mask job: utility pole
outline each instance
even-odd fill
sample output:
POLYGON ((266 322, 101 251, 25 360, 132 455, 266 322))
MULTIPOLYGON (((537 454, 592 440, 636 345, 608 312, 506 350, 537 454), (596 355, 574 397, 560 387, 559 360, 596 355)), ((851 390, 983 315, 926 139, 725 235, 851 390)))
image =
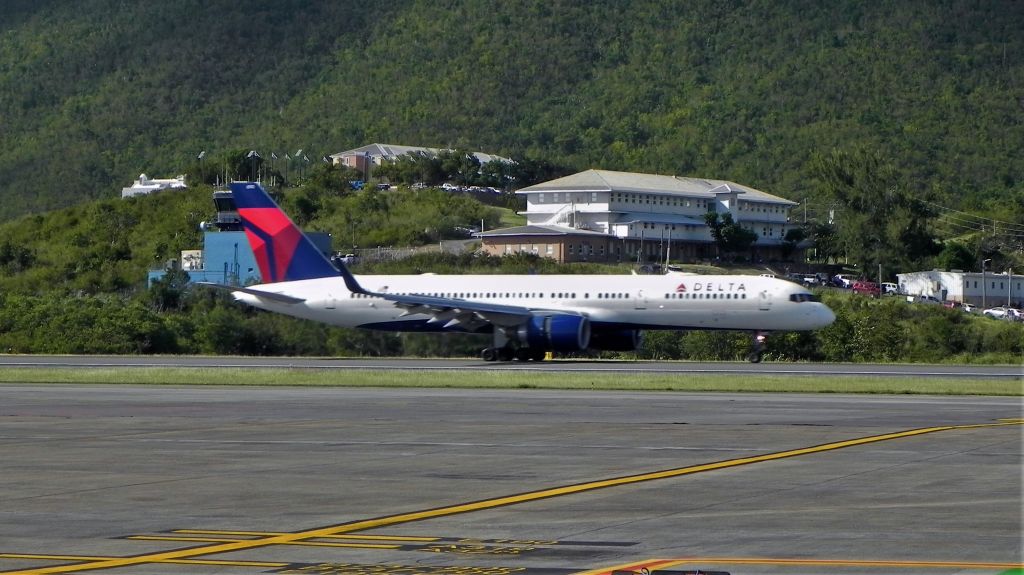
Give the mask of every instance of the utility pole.
POLYGON ((986 298, 986 268, 986 264, 992 260, 990 259, 984 259, 981 266, 982 270, 982 309, 984 310, 985 307, 987 307, 986 298))
POLYGON ((1011 298, 1012 272, 1012 268, 1009 268, 1007 278, 1007 300, 1006 307, 1011 307, 1011 298))

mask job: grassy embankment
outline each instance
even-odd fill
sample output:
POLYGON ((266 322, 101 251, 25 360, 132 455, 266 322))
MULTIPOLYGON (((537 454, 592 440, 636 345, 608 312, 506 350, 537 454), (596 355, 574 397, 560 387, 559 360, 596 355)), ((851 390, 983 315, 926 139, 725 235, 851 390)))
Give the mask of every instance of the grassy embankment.
POLYGON ((0 369, 0 383, 193 385, 361 387, 454 388, 598 390, 840 393, 1022 396, 1024 392, 1023 379, 965 378, 870 377, 845 376, 831 377, 788 375, 715 375, 711 374, 577 373, 507 371, 503 370, 464 372, 446 371, 323 370, 319 369, 171 368, 21 369, 0 369))

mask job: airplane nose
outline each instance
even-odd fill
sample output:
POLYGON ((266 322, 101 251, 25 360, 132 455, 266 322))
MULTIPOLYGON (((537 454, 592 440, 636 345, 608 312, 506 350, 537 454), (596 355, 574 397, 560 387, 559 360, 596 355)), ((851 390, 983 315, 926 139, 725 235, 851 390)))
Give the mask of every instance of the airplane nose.
POLYGON ((820 327, 824 327, 832 324, 836 317, 833 311, 827 306, 823 304, 820 304, 820 309, 818 314, 818 318, 821 323, 820 327))

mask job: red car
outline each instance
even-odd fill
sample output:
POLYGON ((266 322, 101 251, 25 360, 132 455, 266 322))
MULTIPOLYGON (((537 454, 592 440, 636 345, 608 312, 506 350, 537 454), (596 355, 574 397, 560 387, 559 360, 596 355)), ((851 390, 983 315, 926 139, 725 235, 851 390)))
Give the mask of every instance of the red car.
POLYGON ((852 283, 852 289, 853 293, 867 295, 874 297, 880 297, 880 287, 877 283, 868 281, 859 280, 852 283))

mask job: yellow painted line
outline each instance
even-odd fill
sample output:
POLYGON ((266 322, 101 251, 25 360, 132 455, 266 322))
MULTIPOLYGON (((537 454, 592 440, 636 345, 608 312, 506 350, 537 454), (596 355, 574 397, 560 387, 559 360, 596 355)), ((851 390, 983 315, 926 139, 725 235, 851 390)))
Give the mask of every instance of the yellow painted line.
MULTIPOLYGON (((162 536, 152 536, 141 535, 137 536, 130 536, 125 539, 134 540, 157 541, 200 542, 222 543, 225 542, 245 542, 250 541, 259 542, 263 540, 242 540, 226 538, 204 537, 184 537, 162 536)), ((360 543, 342 543, 320 542, 298 541, 289 541, 276 544, 285 545, 329 547, 373 549, 383 549, 390 550, 399 549, 400 545, 391 545, 360 543)))
POLYGON ((679 564, 677 560, 661 559, 648 559, 650 560, 635 561, 610 567, 601 568, 574 573, 573 575, 609 575, 614 571, 631 571, 639 573, 640 569, 647 568, 649 571, 672 566, 679 564))
MULTIPOLYGON (((286 567, 291 563, 273 562, 247 561, 215 560, 187 559, 179 559, 181 560, 155 561, 153 563, 161 563, 195 565, 226 566, 251 567, 286 567)), ((116 557, 68 555, 24 554, 12 553, 0 553, 0 559, 22 559, 45 560, 86 561, 93 561, 117 559, 116 557)))
POLYGON ((226 553, 331 536, 406 523, 513 505, 601 489, 771 461, 903 438, 951 430, 1002 426, 1020 424, 1015 422, 974 425, 931 427, 834 442, 816 446, 692 466, 589 482, 413 512, 400 514, 248 540, 237 540, 209 545, 78 564, 54 566, 25 571, 2 572, 11 575, 65 573, 116 568, 221 553, 226 553))
MULTIPOLYGON (((779 558, 702 557, 694 557, 685 559, 659 560, 661 568, 689 564, 761 565, 802 566, 855 567, 933 568, 980 569, 1011 569, 1024 567, 1024 563, 980 562, 945 561, 903 561, 869 560, 811 559, 779 558)), ((611 571, 603 570, 596 572, 584 572, 590 574, 598 575, 611 571)))
MULTIPOLYGON (((333 539, 387 541, 418 542, 434 542, 439 541, 443 538, 434 537, 398 536, 378 535, 337 535, 323 538, 333 539)), ((171 531, 174 533, 201 535, 225 535, 266 537, 283 535, 287 532, 243 531, 179 529, 171 531)))

